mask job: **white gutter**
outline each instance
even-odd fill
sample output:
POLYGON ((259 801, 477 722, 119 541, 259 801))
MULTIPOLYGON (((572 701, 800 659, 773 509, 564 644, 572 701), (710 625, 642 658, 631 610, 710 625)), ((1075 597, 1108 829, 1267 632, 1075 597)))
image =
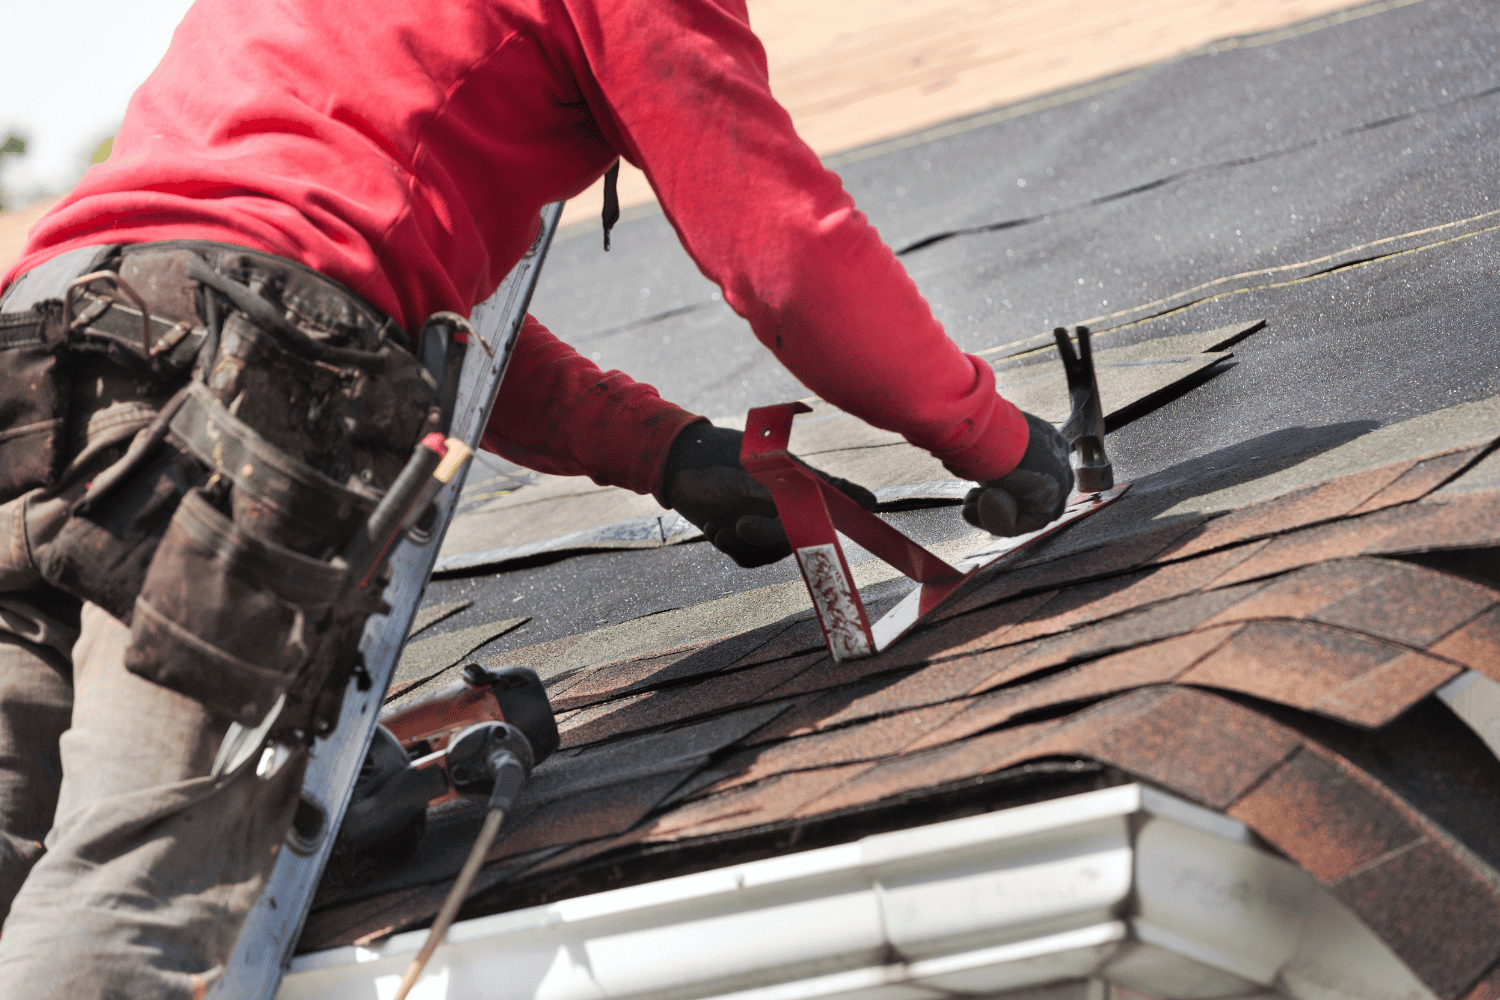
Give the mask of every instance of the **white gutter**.
MULTIPOLYGON (((416 1000, 601 1000, 824 1000, 928 1000, 1072 983, 1054 997, 1099 997, 1105 980, 1164 998, 1244 997, 1272 993, 1309 1000, 1352 998, 1429 1000, 1431 995, 1384 945, 1302 869, 1263 850, 1241 823, 1144 786, 1129 785, 863 839, 858 842, 654 882, 455 924, 411 996, 416 1000)), ((298 957, 283 982, 282 1000, 388 1000, 426 931, 396 935, 374 949, 346 947, 298 957)))

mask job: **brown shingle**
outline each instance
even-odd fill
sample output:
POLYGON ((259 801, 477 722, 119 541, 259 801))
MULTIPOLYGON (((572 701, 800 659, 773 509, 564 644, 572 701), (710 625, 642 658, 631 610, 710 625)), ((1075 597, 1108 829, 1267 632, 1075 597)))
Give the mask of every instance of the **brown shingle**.
POLYGON ((1223 809, 1301 745, 1299 735, 1253 711, 1202 691, 1152 687, 1122 695, 1062 718, 1012 727, 874 765, 869 772, 805 805, 798 813, 804 816, 854 806, 995 772, 1023 762, 1047 757, 1085 757, 1109 764, 1205 804, 1223 809))
POLYGON ((516 877, 530 879, 550 871, 557 871, 572 868, 590 859, 635 840, 628 833, 576 845, 558 853, 546 856, 539 862, 517 872, 516 877))
POLYGON ((968 692, 974 695, 1014 681, 1037 671, 1103 655, 1190 632, 1259 585, 1254 584, 1241 588, 1231 588, 1186 596, 1147 610, 1082 627, 1063 634, 1039 640, 1018 649, 1025 655, 1015 656, 1009 648, 976 657, 975 662, 990 666, 989 675, 968 692))
POLYGON ((1307 746, 1227 810, 1322 881, 1374 931, 1439 997, 1458 998, 1500 958, 1500 894, 1470 867, 1464 856, 1447 847, 1418 814, 1373 778, 1325 750, 1307 746))
POLYGON ((1180 520, 1152 526, 1097 547, 1053 558, 1046 550, 1019 562, 1011 577, 1017 585, 1023 585, 1028 592, 1122 573, 1147 564, 1165 554, 1171 554, 1173 546, 1179 544, 1179 540, 1197 530, 1200 523, 1198 518, 1188 517, 1180 520))
POLYGON ((810 616, 791 623, 768 640, 743 655, 731 667, 737 667, 766 662, 825 648, 822 630, 816 618, 810 616))
POLYGON ((678 784, 687 779, 697 767, 693 766, 680 770, 654 774, 596 789, 583 791, 549 802, 506 823, 500 838, 491 849, 487 859, 491 861, 547 847, 565 846, 588 840, 595 840, 629 830, 654 809, 678 784))
POLYGON ((1362 727, 1378 728, 1392 721, 1424 696, 1456 676, 1462 669, 1445 660, 1411 650, 1369 671, 1350 683, 1324 694, 1310 709, 1316 712, 1362 727))
POLYGON ((1356 775, 1349 766, 1322 752, 1304 748, 1291 756, 1227 811, 1245 823, 1325 884, 1341 879, 1391 852, 1422 840, 1422 832, 1389 799, 1371 791, 1369 779, 1356 775))
POLYGON ((1344 516, 1397 479, 1411 466, 1412 462, 1401 462, 1340 477, 1325 483, 1306 487, 1266 501, 1249 505, 1221 516, 1206 524, 1199 533, 1170 552, 1173 558, 1179 558, 1252 539, 1276 534, 1344 516))
POLYGON ((1389 529, 1372 540, 1365 550, 1372 554, 1394 554, 1442 549, 1490 547, 1500 543, 1500 491, 1477 491, 1473 493, 1429 497, 1417 503, 1381 511, 1360 520, 1381 520, 1389 523, 1389 529))
POLYGON ((939 627, 929 628, 902 638, 879 656, 880 661, 893 665, 912 665, 977 652, 1020 641, 1014 634, 1018 625, 1056 596, 1057 591, 1046 591, 1014 599, 967 614, 948 619, 939 627))
POLYGON ((795 658, 748 668, 686 685, 632 695, 585 709, 564 728, 560 726, 564 748, 574 747, 673 724, 739 706, 754 704, 764 699, 768 691, 806 670, 816 659, 795 658))
POLYGON ((1158 566, 1126 576, 1068 588, 1049 601, 1028 619, 1005 636, 1007 642, 1017 642, 1070 629, 1194 593, 1212 582, 1251 554, 1241 546, 1175 563, 1158 566))
POLYGON ((1429 652, 1463 664, 1469 668, 1483 672, 1493 679, 1500 680, 1500 607, 1496 607, 1478 616, 1459 629, 1429 647, 1429 652))
POLYGON ((1453 853, 1437 843, 1426 841, 1378 860, 1331 887, 1335 895, 1359 916, 1440 998, 1460 998, 1500 959, 1500 904, 1493 889, 1453 853))
POLYGON ((1370 559, 1334 560, 1298 570, 1272 581, 1262 589, 1249 594, 1214 617, 1206 624, 1213 625, 1270 618, 1300 618, 1396 571, 1390 561, 1370 559))
POLYGON ((1461 470, 1481 452, 1483 448, 1472 448, 1423 459, 1415 463, 1397 479, 1350 512, 1352 514, 1360 514, 1419 499, 1438 487, 1449 478, 1461 470))
POLYGON ((1456 629, 1496 602, 1500 595, 1488 588, 1452 575, 1406 563, 1391 562, 1392 571, 1380 579, 1368 581, 1362 588, 1320 608, 1310 615, 1313 619, 1420 648, 1425 647, 1456 629))
POLYGON ((1452 676, 1453 669, 1439 661, 1396 645, 1337 628, 1307 622, 1276 620, 1245 623, 1233 639, 1178 678, 1179 682, 1236 691, 1310 711, 1336 712, 1339 693, 1360 687, 1365 679, 1377 674, 1378 687, 1391 718, 1430 693, 1432 676, 1452 676), (1430 669, 1422 670, 1420 663, 1406 663, 1401 670, 1379 675, 1380 668, 1399 657, 1433 661, 1430 669))
POLYGON ((792 771, 811 770, 896 756, 911 744, 944 723, 963 708, 963 703, 951 703, 906 711, 854 725, 812 734, 778 743, 745 750, 723 762, 718 768, 732 773, 700 791, 695 797, 718 793, 792 771))
POLYGON ((789 715, 771 727, 788 736, 850 722, 863 718, 960 699, 990 675, 994 662, 1008 652, 1013 657, 1021 656, 1021 651, 1002 650, 997 653, 947 661, 923 667, 902 677, 871 681, 856 688, 831 691, 807 708, 789 715), (791 731, 793 724, 801 728, 791 731))
POLYGON ((795 815, 801 806, 869 769, 870 764, 852 764, 844 766, 784 774, 757 784, 689 802, 657 818, 636 833, 640 840, 653 842, 697 837, 750 828, 786 820, 795 815))
POLYGON ((649 696, 647 692, 624 696, 614 700, 591 704, 569 713, 566 719, 558 718, 561 750, 573 749, 624 731, 617 723, 609 721, 618 715, 622 720, 630 718, 633 708, 649 696))
POLYGON ((1142 696, 1156 695, 1162 689, 1145 689, 1106 702, 1130 714, 1116 719, 1109 728, 1061 732, 1038 744, 1050 744, 1053 753, 1073 752, 1114 766, 1213 808, 1225 809, 1301 744, 1298 734, 1257 712, 1210 693, 1178 687, 1152 701, 1142 696))
MULTIPOLYGON (((1215 581, 1214 586, 1223 587, 1281 574, 1298 568, 1332 560, 1352 558, 1364 553, 1386 536, 1396 534, 1401 526, 1382 518, 1386 511, 1304 529, 1273 539, 1257 553, 1215 581)), ((1395 508, 1403 512, 1411 508, 1395 508)))
POLYGON ((707 648, 711 643, 700 643, 654 655, 609 663, 586 668, 569 687, 553 696, 552 701, 555 711, 593 704, 620 696, 651 681, 675 664, 707 648))
POLYGON ((1464 995, 1463 1000, 1500 1000, 1500 962, 1490 968, 1469 991, 1464 995))
POLYGON ((309 913, 297 945, 299 952, 326 949, 361 942, 372 943, 421 921, 440 907, 447 888, 447 882, 400 890, 351 904, 336 906, 309 913))
POLYGON ((1067 720, 1051 720, 1041 723, 1012 727, 924 752, 908 754, 894 760, 876 764, 825 791, 820 797, 805 801, 797 813, 805 817, 873 803, 886 799, 992 773, 1005 768, 1026 757, 1025 749, 1031 744, 1065 726, 1067 720))
POLYGON ((907 750, 927 749, 984 732, 1027 713, 1170 681, 1230 638, 1236 627, 1197 631, 1114 654, 1028 684, 997 690, 977 699, 952 718, 914 742, 907 750))

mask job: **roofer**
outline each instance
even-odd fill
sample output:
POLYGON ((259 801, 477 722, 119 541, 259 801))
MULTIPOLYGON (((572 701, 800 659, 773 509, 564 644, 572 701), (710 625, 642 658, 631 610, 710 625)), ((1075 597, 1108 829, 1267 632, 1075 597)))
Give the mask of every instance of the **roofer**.
MULTIPOLYGON (((444 422, 438 370, 414 357, 458 325, 433 314, 468 311, 489 295, 534 241, 541 205, 580 193, 621 157, 643 168, 689 253, 762 342, 820 397, 939 456, 955 474, 987 485, 966 504, 966 516, 999 534, 1029 530, 1059 514, 1073 482, 1061 436, 998 397, 990 367, 951 343, 893 255, 795 131, 768 88, 765 57, 741 0, 458 0, 437 4, 407 0, 199 0, 183 20, 162 63, 134 96, 110 156, 35 228, 0 305, 0 704, 0 899, 10 909, 0 941, 0 991, 7 996, 198 996, 217 978, 287 832, 310 742, 333 725, 370 602, 352 600, 334 557, 345 545, 422 434, 444 422), (219 752, 227 726, 270 719, 269 737, 296 749, 229 768, 219 752)), ((528 317, 482 444, 530 467, 656 494, 744 565, 787 554, 768 494, 738 467, 739 433, 715 428, 619 372, 602 372, 528 317)))

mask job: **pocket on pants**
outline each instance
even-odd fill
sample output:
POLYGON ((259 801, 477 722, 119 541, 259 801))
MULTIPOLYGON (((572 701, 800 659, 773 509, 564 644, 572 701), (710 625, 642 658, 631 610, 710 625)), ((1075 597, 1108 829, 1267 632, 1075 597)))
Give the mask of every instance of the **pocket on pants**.
POLYGON ((194 699, 230 719, 250 726, 260 721, 313 657, 346 577, 338 567, 243 533, 197 489, 184 496, 155 551, 133 610, 131 643, 124 660, 129 671, 194 699))

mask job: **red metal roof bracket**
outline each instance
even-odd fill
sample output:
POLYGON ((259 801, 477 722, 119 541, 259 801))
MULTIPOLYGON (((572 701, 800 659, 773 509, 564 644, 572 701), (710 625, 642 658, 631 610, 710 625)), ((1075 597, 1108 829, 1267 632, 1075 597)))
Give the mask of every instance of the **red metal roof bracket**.
POLYGON ((1075 494, 1061 518, 1038 531, 1012 538, 998 538, 952 567, 821 479, 787 450, 794 414, 811 411, 801 402, 752 409, 748 414, 741 455, 742 466, 771 491, 832 655, 836 661, 866 657, 884 650, 984 569, 1114 501, 1129 488, 1124 483, 1099 493, 1075 494), (879 620, 871 623, 837 536, 838 530, 920 585, 879 620))

